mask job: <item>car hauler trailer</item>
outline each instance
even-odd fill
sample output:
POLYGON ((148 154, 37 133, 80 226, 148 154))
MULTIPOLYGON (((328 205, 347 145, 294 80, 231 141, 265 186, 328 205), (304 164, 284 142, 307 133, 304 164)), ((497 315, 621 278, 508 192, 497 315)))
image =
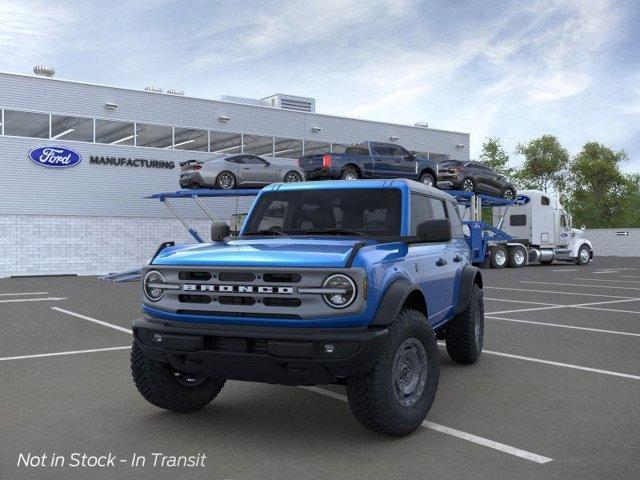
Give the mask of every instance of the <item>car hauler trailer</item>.
POLYGON ((493 225, 508 235, 513 241, 526 246, 528 254, 528 262, 546 264, 550 264, 554 261, 573 262, 579 265, 584 265, 593 259, 593 248, 591 243, 583 237, 585 227, 578 229, 572 228, 572 220, 570 216, 564 209, 559 200, 542 191, 536 190, 522 190, 518 195, 513 205, 507 208, 497 205, 493 207, 493 225))

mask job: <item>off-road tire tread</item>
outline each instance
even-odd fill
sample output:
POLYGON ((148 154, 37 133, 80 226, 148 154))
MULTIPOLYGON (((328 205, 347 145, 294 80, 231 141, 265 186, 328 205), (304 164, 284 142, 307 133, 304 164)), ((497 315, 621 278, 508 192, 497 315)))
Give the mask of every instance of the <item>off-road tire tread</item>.
POLYGON ((209 404, 219 393, 225 384, 225 380, 210 377, 201 385, 190 387, 182 385, 172 378, 173 374, 168 364, 154 360, 145 356, 141 348, 134 342, 132 347, 130 364, 134 382, 141 395, 150 403, 160 408, 180 413, 188 413, 200 410, 209 404))
POLYGON ((459 363, 466 364, 474 363, 479 359, 481 352, 481 345, 479 349, 475 346, 475 336, 473 320, 473 316, 479 311, 482 324, 482 330, 484 330, 484 318, 483 291, 477 284, 473 284, 469 302, 465 310, 451 320, 446 326, 446 345, 447 351, 452 360, 459 363))
POLYGON ((439 373, 437 362, 437 344, 435 333, 428 325, 425 317, 421 312, 411 309, 402 309, 394 322, 389 325, 390 332, 388 341, 371 371, 364 375, 350 377, 346 378, 346 386, 349 406, 356 419, 364 426, 377 432, 397 436, 407 435, 419 427, 430 408, 435 397, 439 373), (385 391, 389 389, 388 380, 394 359, 395 352, 393 339, 398 338, 402 332, 417 323, 425 327, 427 335, 435 350, 435 365, 428 365, 429 370, 427 384, 423 395, 429 395, 430 380, 436 384, 432 393, 423 406, 424 413, 418 421, 410 422, 399 421, 393 414, 396 402, 392 392, 385 391))

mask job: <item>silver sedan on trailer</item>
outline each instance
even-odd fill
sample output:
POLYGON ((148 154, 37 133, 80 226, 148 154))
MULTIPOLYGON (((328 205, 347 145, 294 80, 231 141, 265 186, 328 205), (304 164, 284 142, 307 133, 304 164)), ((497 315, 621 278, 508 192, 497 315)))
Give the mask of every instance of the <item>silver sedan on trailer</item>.
POLYGON ((231 155, 221 155, 205 160, 191 160, 181 163, 180 188, 208 188, 229 189, 245 187, 257 187, 279 182, 299 182, 304 180, 304 171, 299 167, 296 159, 263 157, 247 154, 235 154, 231 155))

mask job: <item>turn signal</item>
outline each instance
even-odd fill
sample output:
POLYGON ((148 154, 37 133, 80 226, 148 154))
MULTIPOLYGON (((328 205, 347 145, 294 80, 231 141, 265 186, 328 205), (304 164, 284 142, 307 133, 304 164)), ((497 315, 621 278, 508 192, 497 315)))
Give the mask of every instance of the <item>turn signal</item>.
POLYGON ((331 155, 329 154, 324 154, 322 158, 323 163, 322 166, 323 169, 329 169, 331 166, 331 155))

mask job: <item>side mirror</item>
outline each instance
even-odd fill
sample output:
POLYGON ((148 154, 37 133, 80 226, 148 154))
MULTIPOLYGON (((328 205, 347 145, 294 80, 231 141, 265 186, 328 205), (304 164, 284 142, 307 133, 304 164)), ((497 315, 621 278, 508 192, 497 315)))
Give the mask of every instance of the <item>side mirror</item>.
POLYGON ((416 154, 415 151, 411 151, 407 154, 406 154, 404 158, 407 160, 412 160, 416 158, 416 154))
POLYGON ((265 162, 264 167, 267 167, 271 165, 271 162, 265 160, 266 164, 265 162))
POLYGON ((230 226, 225 222, 212 222, 211 229, 211 238, 213 242, 221 242, 222 240, 230 235, 230 226))
POLYGON ((581 228, 581 230, 584 230, 582 231, 586 230, 587 226, 586 228, 586 225, 582 225, 581 228))
POLYGON ((424 237, 426 242, 431 242, 435 243, 442 242, 449 242, 452 238, 451 223, 449 219, 431 219, 420 223, 417 227, 417 236, 424 237))

